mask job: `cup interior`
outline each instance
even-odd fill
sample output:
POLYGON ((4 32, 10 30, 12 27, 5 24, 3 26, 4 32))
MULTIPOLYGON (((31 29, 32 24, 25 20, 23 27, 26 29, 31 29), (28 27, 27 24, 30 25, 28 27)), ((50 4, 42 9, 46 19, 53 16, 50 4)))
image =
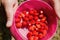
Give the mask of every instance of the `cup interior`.
MULTIPOLYGON (((35 9, 39 11, 40 9, 44 11, 44 15, 47 17, 48 25, 48 31, 47 35, 43 38, 40 40, 46 40, 52 37, 56 31, 57 25, 57 19, 55 15, 54 9, 48 4, 46 2, 40 1, 27 1, 25 2, 20 5, 19 6, 14 17, 14 23, 13 24, 15 29, 13 30, 16 30, 18 36, 22 38, 23 39, 27 40, 27 36, 26 36, 29 31, 27 30, 29 29, 23 28, 25 29, 20 29, 16 28, 15 23, 15 19, 19 13, 25 10, 27 10, 27 11, 31 9, 35 9)), ((18 37, 18 39, 19 39, 19 38, 18 37)))

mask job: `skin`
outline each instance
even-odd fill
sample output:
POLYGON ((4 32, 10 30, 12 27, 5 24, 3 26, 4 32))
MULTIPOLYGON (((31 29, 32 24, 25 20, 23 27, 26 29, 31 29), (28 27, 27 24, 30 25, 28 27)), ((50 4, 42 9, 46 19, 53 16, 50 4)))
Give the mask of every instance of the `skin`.
POLYGON ((54 2, 54 7, 58 17, 60 18, 60 0, 53 0, 54 2))

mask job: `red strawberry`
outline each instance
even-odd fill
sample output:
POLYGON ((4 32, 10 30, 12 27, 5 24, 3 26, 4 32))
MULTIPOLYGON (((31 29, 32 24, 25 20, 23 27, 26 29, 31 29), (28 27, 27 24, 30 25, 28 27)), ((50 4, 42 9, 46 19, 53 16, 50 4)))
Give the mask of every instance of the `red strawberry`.
POLYGON ((22 23, 18 23, 20 22, 16 23, 16 27, 19 28, 23 27, 22 26, 22 23))
POLYGON ((38 40, 38 36, 34 36, 34 40, 38 40))

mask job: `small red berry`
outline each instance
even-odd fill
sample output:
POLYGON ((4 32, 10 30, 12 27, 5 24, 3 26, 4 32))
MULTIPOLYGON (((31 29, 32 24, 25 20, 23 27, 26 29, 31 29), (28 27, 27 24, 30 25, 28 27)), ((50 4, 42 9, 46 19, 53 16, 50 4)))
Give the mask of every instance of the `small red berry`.
POLYGON ((43 34, 41 32, 38 36, 39 38, 43 38, 43 34))
POLYGON ((18 18, 22 18, 21 14, 22 13, 18 14, 18 18))
POLYGON ((22 12, 21 15, 22 17, 26 17, 25 16, 22 12))
POLYGON ((34 36, 32 36, 27 39, 29 40, 34 40, 34 36))
POLYGON ((35 16, 38 16, 40 14, 38 13, 34 13, 35 16))
POLYGON ((30 10, 30 14, 34 15, 32 14, 34 14, 34 10, 30 10))
POLYGON ((23 17, 24 21, 29 21, 28 17, 24 17, 24 19, 23 17))
POLYGON ((42 22, 40 22, 40 25, 44 27, 46 24, 42 22))
POLYGON ((30 31, 27 35, 28 38, 32 36, 34 34, 31 32, 30 31))
POLYGON ((48 24, 47 20, 46 19, 45 23, 48 24))
POLYGON ((35 15, 34 20, 38 20, 39 19, 37 15, 36 17, 35 15))
POLYGON ((40 24, 36 24, 37 29, 38 28, 41 28, 41 25, 40 24))
POLYGON ((38 36, 34 36, 34 40, 38 40, 38 36))
POLYGON ((29 21, 28 25, 31 26, 32 25, 29 21))
POLYGON ((32 25, 32 27, 36 28, 36 25, 32 25))
POLYGON ((39 33, 35 30, 32 32, 34 36, 37 36, 38 34, 39 33))
POLYGON ((33 9, 34 13, 37 13, 37 10, 34 9, 34 11, 33 9))
POLYGON ((27 28, 31 31, 34 31, 34 27, 31 26, 27 28))
POLYGON ((27 26, 27 22, 25 21, 23 21, 23 26, 27 26))
POLYGON ((38 32, 43 32, 43 29, 39 29, 38 32))
POLYGON ((29 12, 26 12, 25 16, 28 17, 29 17, 29 12))
POLYGON ((43 26, 41 26, 41 29, 45 29, 45 27, 43 26))
POLYGON ((46 17, 43 17, 41 20, 41 22, 45 22, 46 21, 46 17))
POLYGON ((40 29, 36 28, 34 29, 37 31, 40 29))
POLYGON ((46 29, 44 30, 48 30, 48 26, 46 24, 44 28, 46 29))
POLYGON ((23 27, 22 26, 22 23, 16 23, 16 27, 19 28, 23 27))
POLYGON ((23 12, 25 15, 27 11, 23 11, 23 12))
POLYGON ((17 18, 15 20, 16 23, 21 21, 21 19, 17 18))
POLYGON ((38 16, 40 17, 38 18, 43 18, 45 16, 42 14, 38 16))
POLYGON ((29 20, 32 20, 33 18, 33 16, 31 15, 29 15, 29 20))
POLYGON ((35 20, 31 20, 31 24, 35 24, 35 20))
POLYGON ((40 24, 40 22, 38 21, 36 21, 36 24, 40 24))
POLYGON ((43 30, 42 32, 44 37, 46 36, 47 32, 47 30, 43 30))

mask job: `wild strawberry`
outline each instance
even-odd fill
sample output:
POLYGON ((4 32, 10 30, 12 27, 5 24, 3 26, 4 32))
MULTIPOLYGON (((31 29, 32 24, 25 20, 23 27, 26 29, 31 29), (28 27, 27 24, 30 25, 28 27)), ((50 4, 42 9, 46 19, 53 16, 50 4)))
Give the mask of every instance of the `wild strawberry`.
POLYGON ((23 17, 25 17, 25 15, 23 13, 19 14, 23 17))
POLYGON ((40 22, 40 25, 44 27, 46 24, 42 22, 40 22))
POLYGON ((43 34, 41 32, 38 36, 39 38, 43 38, 43 34))
POLYGON ((33 16, 31 15, 29 15, 29 20, 32 20, 33 18, 33 16))
POLYGON ((30 31, 27 35, 28 38, 32 36, 34 34, 31 32, 30 31))
POLYGON ((29 21, 28 17, 24 17, 24 19, 23 17, 24 21, 29 21))
POLYGON ((40 22, 38 21, 36 21, 36 24, 40 24, 40 22))
POLYGON ((19 28, 23 27, 22 26, 22 23, 18 23, 20 22, 16 23, 16 27, 19 28))
POLYGON ((34 13, 34 16, 38 16, 40 14, 38 13, 34 13))
POLYGON ((21 19, 17 18, 15 20, 16 23, 21 21, 21 19))
POLYGON ((23 14, 26 14, 27 11, 23 11, 23 14))
POLYGON ((48 26, 46 24, 44 28, 46 30, 48 30, 48 26))
POLYGON ((43 30, 42 32, 44 37, 46 36, 47 32, 47 30, 43 30))
POLYGON ((43 29, 39 29, 38 32, 43 32, 43 29))
POLYGON ((35 24, 35 20, 31 20, 31 24, 35 24))
POLYGON ((24 25, 22 26, 27 26, 27 22, 25 21, 24 20, 22 24, 24 25))
POLYGON ((34 36, 37 36, 38 34, 39 33, 35 30, 32 32, 34 36))
POLYGON ((18 18, 22 18, 21 12, 19 15, 18 13, 18 18))
POLYGON ((33 9, 34 13, 37 13, 37 10, 33 9))
POLYGON ((29 12, 26 12, 25 16, 28 17, 29 17, 29 12))
POLYGON ((28 24, 30 27, 32 25, 29 21, 28 24))
POLYGON ((34 27, 31 26, 27 28, 31 31, 34 31, 34 27))
POLYGON ((38 17, 36 16, 35 15, 34 20, 38 20, 38 17))
POLYGON ((43 27, 42 25, 40 29, 45 29, 44 25, 43 27))
POLYGON ((27 39, 29 40, 34 40, 34 36, 32 36, 27 39))
POLYGON ((34 40, 38 40, 38 36, 34 36, 34 40))
POLYGON ((46 21, 46 17, 43 17, 41 20, 41 22, 45 22, 46 21))
POLYGON ((38 28, 41 28, 41 25, 40 24, 36 24, 37 29, 38 28))
POLYGON ((38 31, 40 29, 36 27, 35 30, 38 31))
POLYGON ((34 10, 30 10, 30 14, 34 15, 32 14, 34 14, 34 10))
POLYGON ((45 16, 42 14, 38 16, 40 17, 38 18, 43 18, 45 16))

